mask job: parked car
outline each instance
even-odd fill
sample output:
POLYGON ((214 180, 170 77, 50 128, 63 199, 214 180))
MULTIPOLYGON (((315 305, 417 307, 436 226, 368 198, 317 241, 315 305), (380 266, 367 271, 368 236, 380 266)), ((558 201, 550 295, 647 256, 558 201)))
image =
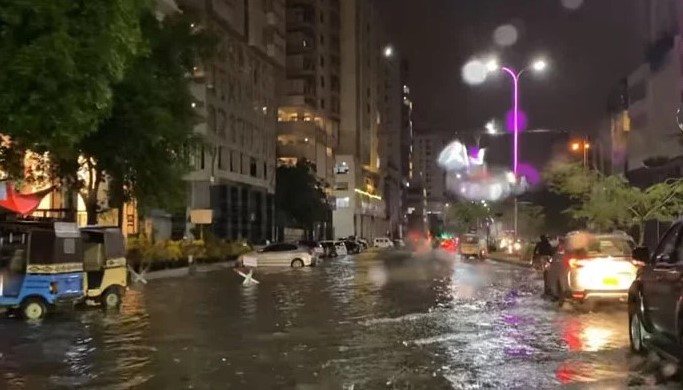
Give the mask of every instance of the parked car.
POLYGON ((263 249, 269 245, 271 245, 271 244, 270 240, 258 240, 255 242, 251 243, 251 245, 255 252, 263 249))
POLYGON ((632 248, 625 236, 617 235, 599 235, 584 233, 577 239, 573 232, 571 238, 568 234, 564 247, 559 249, 546 265, 543 272, 544 286, 544 294, 555 298, 560 305, 567 301, 582 303, 592 308, 597 301, 626 301, 629 289, 636 276, 639 265, 632 260, 632 248))
POLYGON ((362 247, 361 250, 363 251, 368 249, 369 248, 369 244, 367 240, 363 238, 360 238, 356 240, 361 246, 362 247))
POLYGON ((340 242, 343 242, 347 249, 347 253, 350 254, 357 254, 361 252, 362 251, 362 247, 358 242, 349 240, 343 240, 340 242))
POLYGON ((298 243, 299 246, 302 246, 310 249, 314 252, 317 257, 322 257, 324 254, 324 250, 320 242, 311 240, 300 240, 298 243))
POLYGON ((278 243, 264 247, 265 248, 242 255, 238 258, 238 264, 247 267, 256 267, 275 266, 299 268, 306 266, 314 266, 316 263, 316 257, 313 250, 296 244, 278 243))
POLYGON ((377 237, 379 238, 374 238, 373 243, 373 247, 380 248, 393 248, 394 245, 390 238, 384 237, 377 237))
POLYGON ((330 247, 330 246, 334 247, 334 251, 335 255, 331 257, 343 256, 345 256, 349 253, 346 246, 342 241, 338 240, 334 241, 332 240, 329 240, 325 241, 321 241, 321 244, 325 247, 330 247))
POLYGON ((683 298, 683 221, 678 221, 666 232, 651 256, 647 248, 636 248, 632 257, 642 265, 628 292, 629 333, 630 345, 631 350, 636 353, 644 353, 648 350, 656 350, 681 360, 683 356, 683 345, 680 340, 683 335, 683 307, 680 303, 683 298))

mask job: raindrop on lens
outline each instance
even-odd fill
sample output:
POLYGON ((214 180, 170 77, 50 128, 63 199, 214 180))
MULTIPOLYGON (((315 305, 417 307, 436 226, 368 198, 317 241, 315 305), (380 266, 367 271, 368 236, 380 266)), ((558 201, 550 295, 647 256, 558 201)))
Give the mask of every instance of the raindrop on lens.
POLYGON ((576 10, 580 8, 583 4, 583 0, 561 0, 562 5, 566 8, 572 10, 576 10))
POLYGON ((514 45, 517 41, 519 35, 516 27, 510 24, 506 24, 498 27, 494 32, 493 37, 495 43, 500 46, 510 46, 514 45))
POLYGON ((474 85, 482 84, 485 80, 487 75, 487 69, 486 65, 482 62, 478 60, 473 60, 464 65, 462 69, 462 78, 467 84, 474 85))

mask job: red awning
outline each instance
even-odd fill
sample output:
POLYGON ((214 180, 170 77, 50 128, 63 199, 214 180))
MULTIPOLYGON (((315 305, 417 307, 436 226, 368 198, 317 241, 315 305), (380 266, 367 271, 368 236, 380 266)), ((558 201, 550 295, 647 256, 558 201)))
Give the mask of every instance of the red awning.
POLYGON ((31 194, 22 194, 16 191, 13 184, 6 182, 0 182, 0 207, 21 215, 26 215, 30 214, 36 210, 43 198, 53 190, 53 187, 48 188, 31 194))

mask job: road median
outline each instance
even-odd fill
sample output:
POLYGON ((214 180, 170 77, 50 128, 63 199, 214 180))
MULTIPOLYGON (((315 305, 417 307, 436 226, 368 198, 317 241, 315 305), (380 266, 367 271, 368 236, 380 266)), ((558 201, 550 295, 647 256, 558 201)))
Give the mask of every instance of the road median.
POLYGON ((488 259, 493 261, 511 264, 519 266, 523 266, 527 267, 530 266, 530 262, 521 258, 518 256, 509 254, 502 252, 493 252, 488 255, 488 259))

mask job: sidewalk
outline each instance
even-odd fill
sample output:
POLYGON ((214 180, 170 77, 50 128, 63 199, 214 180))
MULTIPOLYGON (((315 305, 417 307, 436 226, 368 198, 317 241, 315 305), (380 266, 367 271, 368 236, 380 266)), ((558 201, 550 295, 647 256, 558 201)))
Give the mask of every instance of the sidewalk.
POLYGON ((504 252, 491 252, 488 256, 489 259, 498 262, 508 263, 510 264, 527 267, 530 266, 530 262, 521 259, 517 256, 508 254, 504 252))

